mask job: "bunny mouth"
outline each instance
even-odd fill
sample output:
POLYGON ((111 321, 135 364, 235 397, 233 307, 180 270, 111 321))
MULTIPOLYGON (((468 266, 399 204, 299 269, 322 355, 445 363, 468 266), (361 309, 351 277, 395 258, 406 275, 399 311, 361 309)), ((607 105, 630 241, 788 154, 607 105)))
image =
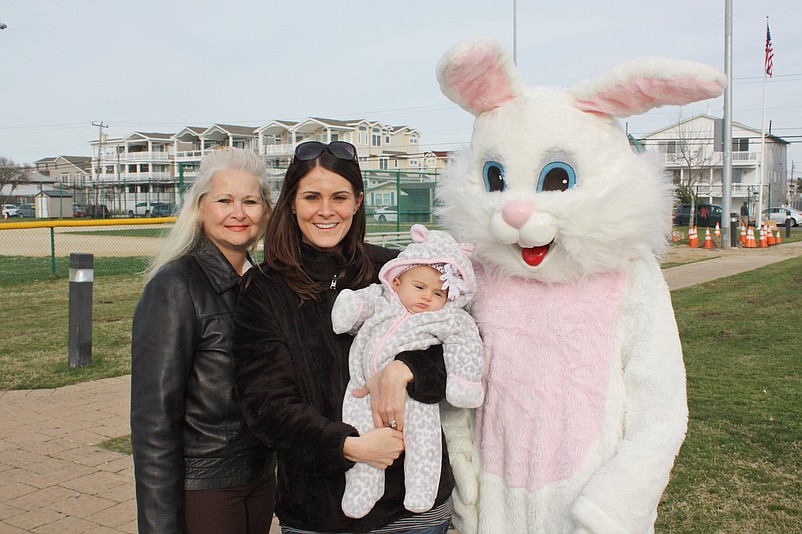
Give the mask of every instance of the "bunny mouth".
POLYGON ((521 249, 522 259, 528 266, 536 267, 540 265, 549 251, 553 241, 543 246, 528 247, 521 249))

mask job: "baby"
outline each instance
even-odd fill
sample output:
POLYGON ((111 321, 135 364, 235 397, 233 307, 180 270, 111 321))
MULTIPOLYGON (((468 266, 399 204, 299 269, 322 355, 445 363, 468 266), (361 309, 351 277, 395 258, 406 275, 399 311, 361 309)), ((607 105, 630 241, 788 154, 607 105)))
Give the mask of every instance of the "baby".
MULTIPOLYGON (((369 397, 357 398, 350 393, 364 386, 367 380, 403 351, 424 349, 435 344, 442 344, 447 375, 446 398, 453 406, 471 408, 482 404, 483 349, 477 326, 463 307, 469 303, 476 289, 475 277, 468 255, 470 247, 460 245, 446 232, 427 230, 424 226, 415 224, 411 229, 412 243, 396 258, 388 262, 379 273, 381 283, 356 291, 342 290, 331 312, 334 332, 357 333, 350 350, 350 380, 343 402, 343 421, 352 425, 363 434, 374 428, 369 397)), ((405 507, 412 512, 424 512, 433 506, 439 482, 442 452, 439 405, 407 400, 404 431, 405 451, 405 507)), ((343 512, 350 517, 359 518, 367 514, 384 493, 384 472, 365 463, 358 463, 346 473, 346 485, 342 503, 343 512)))

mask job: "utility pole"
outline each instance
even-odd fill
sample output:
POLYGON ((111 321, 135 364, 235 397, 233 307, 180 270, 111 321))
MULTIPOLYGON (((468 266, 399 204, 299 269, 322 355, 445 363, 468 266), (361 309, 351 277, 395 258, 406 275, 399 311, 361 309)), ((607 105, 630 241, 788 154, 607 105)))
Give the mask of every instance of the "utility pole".
MULTIPOLYGON (((104 138, 103 129, 108 128, 108 124, 103 123, 103 121, 98 122, 92 122, 91 125, 99 127, 99 133, 98 138, 99 142, 98 147, 98 153, 96 171, 96 189, 100 188, 101 174, 104 169, 102 160, 103 150, 103 144, 104 138)), ((97 199, 95 199, 93 204, 98 204, 97 199)))
POLYGON ((732 206, 732 89, 732 22, 733 18, 732 11, 732 0, 725 0, 725 41, 724 45, 725 53, 725 74, 727 78, 727 83, 724 94, 723 125, 723 139, 722 154, 723 158, 722 175, 722 219, 721 223, 722 237, 722 248, 727 249, 731 246, 736 232, 737 222, 731 218, 732 206))
POLYGON ((517 34, 517 0, 513 0, 513 63, 517 66, 517 43, 518 39, 517 34))

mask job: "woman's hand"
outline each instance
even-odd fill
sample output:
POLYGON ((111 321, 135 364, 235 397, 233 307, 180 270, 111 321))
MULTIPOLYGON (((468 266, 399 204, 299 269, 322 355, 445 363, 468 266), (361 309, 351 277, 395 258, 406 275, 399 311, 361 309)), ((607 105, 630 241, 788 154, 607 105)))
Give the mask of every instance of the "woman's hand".
POLYGON ((363 436, 355 437, 347 437, 344 442, 343 451, 345 458, 354 462, 363 462, 375 468, 383 470, 390 466, 400 455, 404 449, 403 434, 396 430, 389 428, 377 428, 370 431, 363 436))
POLYGON ((375 375, 368 379, 364 388, 353 391, 353 395, 360 398, 370 394, 374 425, 377 429, 388 426, 400 432, 404 430, 404 410, 406 398, 406 385, 415 378, 407 365, 400 361, 394 360, 375 375))

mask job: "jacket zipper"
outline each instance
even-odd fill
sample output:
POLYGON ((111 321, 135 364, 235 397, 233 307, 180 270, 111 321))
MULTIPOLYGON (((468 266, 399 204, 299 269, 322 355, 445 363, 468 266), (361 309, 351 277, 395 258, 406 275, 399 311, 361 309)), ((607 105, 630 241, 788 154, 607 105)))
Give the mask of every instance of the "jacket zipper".
POLYGON ((336 290, 337 283, 338 277, 338 275, 339 274, 335 273, 332 278, 330 285, 330 290, 336 290))

